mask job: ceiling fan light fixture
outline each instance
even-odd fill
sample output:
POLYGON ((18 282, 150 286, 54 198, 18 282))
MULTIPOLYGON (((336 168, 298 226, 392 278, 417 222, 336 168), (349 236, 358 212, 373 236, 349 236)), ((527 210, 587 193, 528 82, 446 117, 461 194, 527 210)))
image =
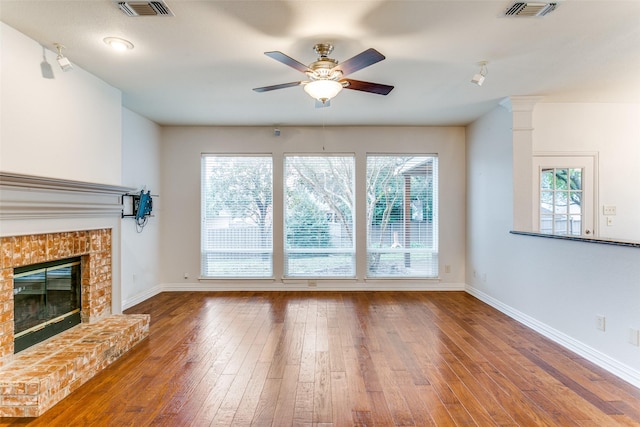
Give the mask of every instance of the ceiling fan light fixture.
POLYGON ((340 82, 333 80, 316 80, 307 83, 304 87, 305 92, 315 99, 323 103, 328 101, 333 98, 342 90, 343 86, 340 82))
POLYGON ((115 37, 107 37, 102 40, 112 48, 117 51, 124 51, 133 49, 134 45, 129 41, 121 38, 115 37))

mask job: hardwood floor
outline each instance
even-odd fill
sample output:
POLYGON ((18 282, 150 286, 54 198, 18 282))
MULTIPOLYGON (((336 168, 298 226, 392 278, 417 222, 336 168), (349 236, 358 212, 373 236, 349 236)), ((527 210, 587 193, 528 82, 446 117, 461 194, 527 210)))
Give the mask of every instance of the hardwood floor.
POLYGON ((537 426, 640 426, 640 391, 463 292, 346 292, 306 293, 264 292, 183 292, 160 294, 130 309, 129 313, 151 313, 150 337, 38 419, 1 419, 0 425, 69 426, 450 426, 466 425, 537 426))

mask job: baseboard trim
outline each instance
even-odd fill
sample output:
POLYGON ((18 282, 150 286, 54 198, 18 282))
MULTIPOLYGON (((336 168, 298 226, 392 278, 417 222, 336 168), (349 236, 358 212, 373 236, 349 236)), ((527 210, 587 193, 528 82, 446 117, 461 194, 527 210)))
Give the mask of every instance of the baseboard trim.
POLYGON ((381 282, 349 282, 345 283, 317 282, 317 286, 309 286, 305 281, 301 283, 279 283, 275 282, 255 283, 245 283, 239 284, 226 281, 209 281, 197 283, 167 283, 160 285, 162 291, 170 292, 181 291, 465 291, 465 284, 457 283, 428 283, 412 282, 392 284, 381 282))
POLYGON ((157 285, 149 289, 123 301, 121 305, 123 311, 134 306, 164 291, 161 285, 157 285))
POLYGON ((465 290, 468 293, 512 318, 539 333, 549 339, 559 344, 620 378, 636 387, 640 388, 640 372, 627 365, 622 363, 547 325, 505 304, 485 293, 471 286, 467 285, 465 290))

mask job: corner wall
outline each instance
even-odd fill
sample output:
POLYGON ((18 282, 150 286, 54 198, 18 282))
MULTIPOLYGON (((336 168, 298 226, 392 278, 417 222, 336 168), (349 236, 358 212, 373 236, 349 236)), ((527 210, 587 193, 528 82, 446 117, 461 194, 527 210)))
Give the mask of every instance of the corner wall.
MULTIPOLYGON (((161 213, 162 192, 160 186, 160 126, 130 110, 123 108, 122 112, 123 122, 122 149, 122 182, 124 186, 139 190, 152 191, 153 211, 144 228, 138 227, 134 218, 123 218, 121 223, 122 243, 121 253, 122 259, 121 280, 122 292, 122 310, 126 309, 158 293, 159 277, 160 231, 159 224, 161 213)), ((131 206, 127 202, 126 209, 131 206)))
POLYGON ((468 292, 640 388, 640 347, 629 344, 629 328, 640 329, 640 250, 636 248, 604 245, 514 235, 508 234, 513 226, 512 114, 504 108, 499 107, 467 127, 467 288, 468 292), (605 333, 596 329, 595 315, 606 315, 607 328, 605 333))

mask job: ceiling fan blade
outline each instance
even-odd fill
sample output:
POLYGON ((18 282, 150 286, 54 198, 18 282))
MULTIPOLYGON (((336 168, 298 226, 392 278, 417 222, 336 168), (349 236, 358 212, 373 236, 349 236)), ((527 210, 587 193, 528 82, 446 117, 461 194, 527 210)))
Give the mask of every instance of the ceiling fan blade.
POLYGON ((395 87, 393 86, 368 82, 350 79, 344 79, 339 82, 347 82, 347 85, 343 88, 367 92, 382 95, 387 95, 395 87))
POLYGON ((310 70, 307 66, 279 51, 271 51, 269 52, 265 52, 265 56, 266 55, 278 61, 295 69, 304 73, 310 70))
POLYGON ((355 56, 345 61, 333 68, 333 70, 341 70, 344 75, 350 74, 385 59, 385 56, 376 50, 372 48, 370 48, 355 56))
POLYGON ((263 92, 280 89, 297 86, 301 85, 304 82, 300 81, 296 81, 298 82, 293 82, 287 83, 268 86, 256 88, 252 89, 257 92, 263 92))

